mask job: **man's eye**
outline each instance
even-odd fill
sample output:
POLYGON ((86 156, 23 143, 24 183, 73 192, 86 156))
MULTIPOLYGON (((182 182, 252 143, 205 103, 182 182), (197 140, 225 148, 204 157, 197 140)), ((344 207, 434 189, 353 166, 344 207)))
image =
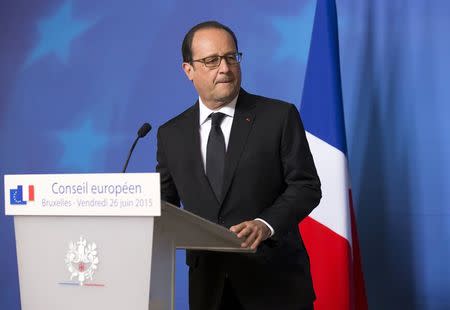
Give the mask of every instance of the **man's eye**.
POLYGON ((211 57, 207 58, 203 61, 207 64, 212 64, 217 62, 219 58, 220 57, 211 57))
POLYGON ((236 60, 236 55, 232 54, 233 55, 227 55, 226 58, 227 60, 234 61, 236 60))

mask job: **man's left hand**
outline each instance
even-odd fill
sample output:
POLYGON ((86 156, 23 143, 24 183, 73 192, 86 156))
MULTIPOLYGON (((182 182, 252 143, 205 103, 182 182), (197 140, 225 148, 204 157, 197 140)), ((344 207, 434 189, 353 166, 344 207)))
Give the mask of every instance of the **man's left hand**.
POLYGON ((240 247, 246 248, 249 247, 254 250, 258 247, 261 242, 265 240, 270 236, 271 232, 269 228, 262 221, 256 220, 252 220, 250 221, 246 221, 236 225, 230 227, 230 231, 231 231, 237 234, 237 237, 244 240, 240 247))

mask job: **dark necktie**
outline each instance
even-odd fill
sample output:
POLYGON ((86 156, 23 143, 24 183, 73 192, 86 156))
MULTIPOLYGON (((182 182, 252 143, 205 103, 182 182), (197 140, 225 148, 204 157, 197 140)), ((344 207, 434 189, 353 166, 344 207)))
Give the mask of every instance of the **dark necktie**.
POLYGON ((211 121, 211 129, 209 135, 207 144, 206 165, 206 174, 209 180, 211 186, 216 196, 219 201, 221 200, 221 194, 223 181, 224 163, 226 150, 224 136, 222 131, 220 125, 222 121, 226 115, 222 113, 218 112, 219 113, 213 113, 210 115, 211 121))

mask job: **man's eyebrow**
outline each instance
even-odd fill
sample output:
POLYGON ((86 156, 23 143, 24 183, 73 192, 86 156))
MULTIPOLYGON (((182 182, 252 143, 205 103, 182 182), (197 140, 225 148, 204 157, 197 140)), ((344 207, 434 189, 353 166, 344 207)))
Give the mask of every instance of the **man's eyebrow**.
POLYGON ((203 59, 211 57, 221 56, 232 55, 238 53, 235 51, 229 51, 231 52, 227 52, 222 55, 220 55, 217 53, 212 54, 210 55, 199 58, 196 59, 203 59))

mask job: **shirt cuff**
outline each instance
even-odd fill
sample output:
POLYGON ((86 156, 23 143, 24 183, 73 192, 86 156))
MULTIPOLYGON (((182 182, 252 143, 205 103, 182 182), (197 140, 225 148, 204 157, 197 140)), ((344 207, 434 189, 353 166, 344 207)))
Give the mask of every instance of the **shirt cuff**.
POLYGON ((272 237, 274 234, 274 230, 271 225, 264 220, 260 218, 258 218, 254 219, 264 223, 269 229, 270 229, 271 233, 269 237, 272 237))

